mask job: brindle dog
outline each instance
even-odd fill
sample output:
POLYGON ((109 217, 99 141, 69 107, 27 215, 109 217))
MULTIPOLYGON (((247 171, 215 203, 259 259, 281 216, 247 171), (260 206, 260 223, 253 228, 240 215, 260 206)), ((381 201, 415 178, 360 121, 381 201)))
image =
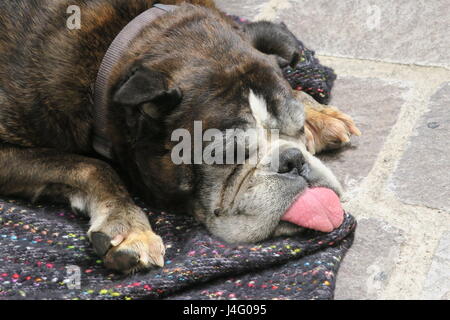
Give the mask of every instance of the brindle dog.
MULTIPOLYGON (((310 150, 342 145, 348 141, 348 135, 357 131, 351 119, 336 110, 320 108, 303 94, 296 97, 283 77, 279 65, 297 64, 298 54, 293 35, 282 25, 266 22, 238 26, 216 9, 211 0, 194 0, 157 19, 135 38, 127 53, 114 68, 109 98, 107 132, 112 143, 115 169, 92 150, 93 110, 92 91, 102 59, 114 38, 134 17, 153 6, 154 0, 18 0, 0 2, 0 195, 25 197, 34 201, 43 198, 68 201, 72 207, 89 215, 92 222, 88 234, 97 254, 103 256, 106 267, 126 273, 164 264, 164 246, 160 237, 153 232, 146 216, 134 203, 128 190, 135 192, 157 209, 191 213, 207 226, 211 232, 230 242, 257 241, 273 236, 297 232, 302 229, 279 220, 297 194, 311 186, 326 186, 340 193, 340 186, 330 171, 304 148, 307 137, 310 150), (256 165, 175 165, 171 160, 171 151, 175 144, 169 137, 177 127, 192 130, 193 120, 203 120, 203 129, 214 128, 221 129, 259 127, 280 129, 281 137, 275 144, 267 142, 265 157, 270 157, 275 148, 281 153, 281 167, 275 172, 261 161, 256 165), (82 27, 79 31, 66 28, 67 7, 76 4, 81 8, 82 27), (308 106, 305 126, 304 105, 308 106)), ((160 3, 179 4, 185 1, 169 0, 160 3)))

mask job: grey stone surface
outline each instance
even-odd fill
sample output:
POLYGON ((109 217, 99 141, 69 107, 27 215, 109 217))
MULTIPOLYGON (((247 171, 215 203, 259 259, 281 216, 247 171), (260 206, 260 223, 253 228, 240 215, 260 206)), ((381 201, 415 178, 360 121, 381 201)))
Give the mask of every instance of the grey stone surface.
POLYGON ((238 0, 214 0, 219 9, 227 13, 237 15, 241 17, 246 18, 252 20, 260 11, 269 0, 244 0, 246 1, 238 0))
POLYGON ((450 211, 450 82, 442 85, 439 89, 432 97, 430 103, 430 109, 419 122, 415 131, 415 135, 410 138, 409 145, 402 158, 394 175, 391 185, 401 200, 410 204, 419 204, 434 208, 450 211))
POLYGON ((450 300, 450 231, 445 233, 440 242, 432 262, 423 290, 423 299, 450 300))
POLYGON ((290 7, 279 11, 277 19, 285 21, 298 37, 307 45, 321 54, 334 55, 359 58, 383 60, 394 62, 429 65, 450 66, 450 36, 450 1, 446 0, 421 1, 413 0, 369 0, 365 1, 357 0, 340 1, 318 0, 285 0, 290 3, 290 7))
POLYGON ((375 299, 380 298, 380 295, 388 283, 391 274, 394 269, 399 256, 400 247, 404 241, 403 231, 390 226, 385 222, 371 218, 359 220, 354 244, 345 257, 338 273, 335 295, 335 299, 342 300, 354 300, 375 299))
POLYGON ((370 172, 387 136, 396 122, 400 109, 405 102, 402 97, 407 88, 377 79, 339 78, 336 82, 333 93, 332 104, 353 117, 357 125, 363 133, 361 137, 352 137, 352 142, 349 148, 335 152, 318 155, 333 171, 345 188, 349 190, 357 185, 370 172))

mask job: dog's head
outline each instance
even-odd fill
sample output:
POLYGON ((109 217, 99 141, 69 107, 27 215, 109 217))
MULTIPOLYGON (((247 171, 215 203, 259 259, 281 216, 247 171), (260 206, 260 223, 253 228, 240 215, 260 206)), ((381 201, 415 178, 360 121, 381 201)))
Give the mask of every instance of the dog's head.
POLYGON ((123 66, 111 91, 113 128, 111 132, 116 156, 131 178, 133 184, 147 201, 158 209, 191 212, 214 234, 229 242, 256 242, 275 235, 293 234, 301 228, 280 219, 297 196, 308 188, 324 186, 340 194, 341 188, 333 174, 305 149, 305 118, 303 106, 294 96, 279 67, 279 60, 276 56, 264 54, 254 48, 243 33, 218 14, 208 10, 187 6, 184 11, 178 10, 169 17, 157 21, 154 26, 141 35, 128 54, 129 63, 123 66))

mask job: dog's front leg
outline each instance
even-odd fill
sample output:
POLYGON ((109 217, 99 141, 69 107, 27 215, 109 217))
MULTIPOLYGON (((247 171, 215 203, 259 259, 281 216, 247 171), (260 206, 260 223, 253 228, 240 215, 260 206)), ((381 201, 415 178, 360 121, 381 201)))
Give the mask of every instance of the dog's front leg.
POLYGON ((47 196, 53 198, 62 197, 70 202, 72 207, 85 212, 90 216, 91 224, 88 235, 96 252, 104 258, 105 265, 109 268, 121 272, 128 273, 154 266, 163 266, 165 249, 161 238, 154 233, 145 214, 133 202, 115 171, 107 164, 98 160, 76 155, 63 154, 51 149, 26 149, 2 145, 0 143, 0 194, 24 196, 30 199, 36 199, 41 196, 47 196))

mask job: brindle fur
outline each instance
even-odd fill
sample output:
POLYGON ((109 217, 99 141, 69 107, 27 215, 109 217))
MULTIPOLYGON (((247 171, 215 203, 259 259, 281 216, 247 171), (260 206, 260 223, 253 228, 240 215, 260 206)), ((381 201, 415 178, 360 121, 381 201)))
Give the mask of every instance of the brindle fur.
MULTIPOLYGON (((0 5, 0 194, 25 197, 35 200, 42 197, 68 200, 74 208, 84 210, 91 218, 91 227, 88 233, 95 249, 104 258, 107 268, 127 272, 163 264, 164 248, 161 238, 153 233, 145 215, 133 202, 125 186, 137 191, 156 208, 176 210, 188 206, 193 193, 198 192, 195 188, 198 175, 193 167, 183 166, 175 169, 170 159, 170 145, 165 144, 162 132, 168 128, 182 127, 200 118, 206 123, 205 127, 226 127, 223 120, 238 118, 236 108, 225 109, 225 104, 219 114, 213 110, 202 110, 195 115, 178 108, 172 113, 171 98, 195 99, 206 104, 209 97, 203 90, 207 87, 225 103, 233 101, 239 93, 235 88, 246 81, 261 83, 259 91, 264 94, 264 83, 284 82, 281 72, 268 72, 268 68, 277 69, 277 63, 295 63, 298 55, 290 44, 278 46, 283 50, 268 50, 263 54, 251 49, 259 46, 260 40, 272 30, 288 39, 293 36, 278 25, 252 25, 242 28, 233 23, 215 8, 212 0, 168 0, 159 2, 167 4, 179 4, 189 2, 206 8, 185 4, 168 18, 159 18, 137 38, 126 55, 113 71, 113 80, 110 92, 112 102, 108 130, 114 146, 115 160, 123 171, 120 176, 110 164, 98 159, 92 148, 93 105, 92 90, 101 61, 113 39, 128 22, 154 4, 154 0, 65 0, 61 1, 41 0, 3 1, 0 5), (159 110, 160 118, 144 119, 134 108, 124 108, 129 97, 114 96, 144 67, 152 72, 148 77, 160 91, 159 110), (66 27, 67 7, 74 4, 80 5, 82 14, 82 30, 70 30, 66 27), (205 70, 212 67, 217 68, 205 78, 205 70), (144 177, 141 168, 144 164, 148 166, 144 177)), ((268 41, 276 41, 276 37, 268 37, 268 41)))

